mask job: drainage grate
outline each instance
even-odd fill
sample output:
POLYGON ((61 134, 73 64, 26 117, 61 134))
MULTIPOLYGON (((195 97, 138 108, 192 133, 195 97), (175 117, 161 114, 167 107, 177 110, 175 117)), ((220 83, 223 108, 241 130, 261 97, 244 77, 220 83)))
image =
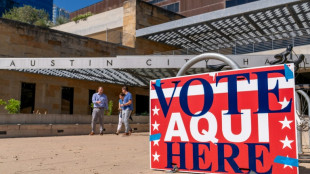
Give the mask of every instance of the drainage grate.
POLYGON ((63 130, 57 130, 58 133, 63 133, 65 131, 63 130))
POLYGON ((0 131, 1 136, 2 135, 6 135, 8 133, 5 131, 0 131))

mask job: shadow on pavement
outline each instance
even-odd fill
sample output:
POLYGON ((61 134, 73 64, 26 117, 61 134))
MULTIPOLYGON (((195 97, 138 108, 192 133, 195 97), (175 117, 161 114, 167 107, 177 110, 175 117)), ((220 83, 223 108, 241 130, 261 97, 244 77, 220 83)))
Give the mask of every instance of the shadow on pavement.
POLYGON ((303 166, 300 166, 299 169, 299 173, 302 174, 310 174, 310 168, 307 168, 303 166))

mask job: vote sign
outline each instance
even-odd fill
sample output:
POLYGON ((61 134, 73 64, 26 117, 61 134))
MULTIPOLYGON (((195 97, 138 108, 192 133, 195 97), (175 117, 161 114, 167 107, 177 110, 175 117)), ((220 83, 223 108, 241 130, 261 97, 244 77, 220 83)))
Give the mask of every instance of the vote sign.
POLYGON ((171 170, 176 164, 180 171, 212 173, 245 173, 247 168, 258 173, 298 173, 298 163, 294 98, 294 64, 288 64, 283 65, 217 72, 179 77, 150 81, 150 155, 151 169, 171 170))

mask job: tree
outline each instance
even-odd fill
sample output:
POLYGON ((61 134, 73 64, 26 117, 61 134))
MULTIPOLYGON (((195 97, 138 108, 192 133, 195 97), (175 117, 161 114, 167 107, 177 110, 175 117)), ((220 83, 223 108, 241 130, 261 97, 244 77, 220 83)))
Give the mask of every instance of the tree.
POLYGON ((30 24, 35 25, 46 27, 48 27, 52 24, 51 23, 49 20, 49 15, 46 11, 41 9, 39 10, 27 5, 26 6, 20 7, 15 7, 9 11, 6 11, 3 15, 2 17, 8 19, 14 20, 30 24))

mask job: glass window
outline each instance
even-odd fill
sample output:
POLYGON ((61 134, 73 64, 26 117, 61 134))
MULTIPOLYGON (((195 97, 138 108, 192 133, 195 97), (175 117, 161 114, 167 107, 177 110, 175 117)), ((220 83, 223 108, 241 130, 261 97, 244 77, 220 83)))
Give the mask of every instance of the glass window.
POLYGON ((68 87, 62 87, 61 105, 61 114, 73 114, 73 104, 74 92, 74 88, 68 87))
POLYGON ((21 86, 21 103, 20 112, 23 113, 33 113, 35 105, 35 94, 36 84, 32 83, 22 83, 21 86))
POLYGON ((256 1, 259 1, 257 0, 227 0, 226 3, 226 8, 227 8, 240 5, 256 1))
POLYGON ((145 115, 145 116, 149 115, 149 96, 141 95, 136 95, 136 115, 145 115))
POLYGON ((96 90, 89 90, 89 96, 88 107, 89 109, 88 110, 89 112, 87 113, 91 114, 92 112, 91 103, 92 105, 92 97, 95 92, 96 94, 96 90))
POLYGON ((152 0, 148 2, 152 4, 158 3, 163 1, 165 0, 152 0))
POLYGON ((171 4, 164 6, 161 7, 165 9, 166 9, 173 12, 177 12, 175 13, 179 12, 179 2, 177 3, 171 4))

